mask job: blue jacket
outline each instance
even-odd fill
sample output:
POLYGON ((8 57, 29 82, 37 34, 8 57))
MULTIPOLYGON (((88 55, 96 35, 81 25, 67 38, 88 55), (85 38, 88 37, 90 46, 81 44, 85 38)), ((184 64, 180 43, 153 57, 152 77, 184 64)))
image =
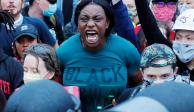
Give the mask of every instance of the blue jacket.
POLYGON ((128 12, 127 8, 122 1, 122 0, 119 1, 119 2, 112 7, 113 13, 114 13, 115 25, 114 29, 117 34, 122 37, 128 40, 139 50, 140 47, 139 46, 137 40, 137 38, 134 31, 134 27, 131 20, 129 15, 128 12))
POLYGON ((8 100, 9 97, 12 93, 17 88, 23 84, 23 68, 21 64, 12 58, 3 53, 3 51, 0 47, 0 89, 2 90, 8 100))
MULTIPOLYGON (((49 31, 47 26, 46 25, 42 20, 35 18, 28 17, 24 16, 22 24, 30 24, 34 25, 37 29, 39 34, 39 37, 41 41, 42 42, 46 44, 48 44, 52 46, 54 46, 56 42, 52 36, 52 35, 49 31)), ((13 56, 12 45, 13 42, 15 41, 14 32, 10 32, 8 31, 7 33, 5 26, 6 25, 1 24, 0 25, 3 28, 0 31, 0 48, 2 48, 5 54, 10 55, 8 56, 13 56)))

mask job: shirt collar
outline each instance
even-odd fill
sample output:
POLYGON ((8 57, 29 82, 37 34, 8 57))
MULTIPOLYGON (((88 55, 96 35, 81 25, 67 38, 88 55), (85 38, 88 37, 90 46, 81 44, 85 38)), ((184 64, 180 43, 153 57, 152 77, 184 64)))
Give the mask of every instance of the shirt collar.
POLYGON ((14 20, 14 28, 16 28, 22 24, 23 22, 23 16, 20 14, 19 20, 18 18, 15 22, 14 20))

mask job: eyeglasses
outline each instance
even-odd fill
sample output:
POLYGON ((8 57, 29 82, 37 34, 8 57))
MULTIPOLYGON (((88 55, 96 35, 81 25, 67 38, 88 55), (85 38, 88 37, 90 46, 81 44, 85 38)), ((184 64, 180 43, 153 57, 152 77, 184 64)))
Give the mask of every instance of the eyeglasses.
POLYGON ((162 8, 166 6, 169 8, 177 7, 176 6, 176 2, 153 2, 154 5, 159 8, 162 8))

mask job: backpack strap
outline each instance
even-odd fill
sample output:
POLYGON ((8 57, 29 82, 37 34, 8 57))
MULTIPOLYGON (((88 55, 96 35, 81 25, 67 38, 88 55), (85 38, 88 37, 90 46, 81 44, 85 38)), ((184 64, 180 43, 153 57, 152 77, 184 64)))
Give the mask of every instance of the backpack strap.
POLYGON ((56 25, 56 19, 54 15, 50 17, 50 20, 56 29, 56 27, 57 23, 56 25))

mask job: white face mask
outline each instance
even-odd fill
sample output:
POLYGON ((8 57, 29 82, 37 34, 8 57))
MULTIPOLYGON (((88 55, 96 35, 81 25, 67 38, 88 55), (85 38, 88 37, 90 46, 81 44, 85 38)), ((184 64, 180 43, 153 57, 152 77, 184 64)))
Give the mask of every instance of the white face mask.
POLYGON ((178 10, 180 14, 185 11, 189 9, 192 9, 186 4, 182 4, 184 5, 178 5, 178 10))
POLYGON ((185 63, 190 62, 193 58, 194 60, 194 44, 184 44, 180 42, 174 41, 173 44, 173 50, 180 60, 181 62, 185 63))
POLYGON ((41 75, 38 73, 34 73, 24 72, 24 83, 27 83, 39 80, 43 80, 45 77, 45 75, 41 75))
POLYGON ((148 82, 150 85, 154 85, 161 84, 165 82, 174 81, 176 77, 174 76, 176 75, 172 75, 172 76, 165 79, 160 79, 154 80, 147 78, 144 77, 144 80, 148 82))

